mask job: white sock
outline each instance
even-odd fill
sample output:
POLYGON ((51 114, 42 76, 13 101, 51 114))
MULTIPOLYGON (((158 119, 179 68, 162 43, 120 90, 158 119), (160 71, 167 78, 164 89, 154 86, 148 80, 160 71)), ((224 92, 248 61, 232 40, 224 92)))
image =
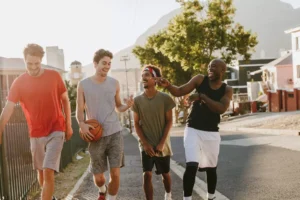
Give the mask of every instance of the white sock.
POLYGON ((99 190, 101 193, 105 193, 106 191, 106 185, 105 184, 99 188, 99 190))
POLYGON ((165 197, 169 197, 170 198, 172 196, 170 191, 170 193, 165 192, 165 197))
POLYGON ((215 194, 213 194, 207 193, 207 198, 209 199, 213 199, 215 196, 215 194))
POLYGON ((183 200, 192 200, 192 199, 191 195, 190 197, 183 197, 183 200))
POLYGON ((108 193, 108 197, 107 200, 116 200, 117 195, 113 196, 109 194, 108 193))

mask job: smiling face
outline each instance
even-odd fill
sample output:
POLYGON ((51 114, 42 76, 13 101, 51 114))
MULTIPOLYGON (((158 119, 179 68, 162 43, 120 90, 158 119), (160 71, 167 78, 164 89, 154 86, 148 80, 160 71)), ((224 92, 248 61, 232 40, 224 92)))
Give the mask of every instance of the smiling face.
POLYGON ((146 90, 147 89, 154 87, 155 87, 156 83, 155 79, 151 73, 149 72, 151 71, 146 70, 144 72, 143 70, 142 77, 143 86, 146 90))
POLYGON ((107 56, 104 56, 104 57, 100 59, 98 63, 94 62, 94 66, 96 70, 96 75, 98 75, 102 77, 106 77, 111 67, 111 58, 107 56))
POLYGON ((25 59, 26 67, 28 74, 32 76, 38 76, 41 70, 41 65, 42 59, 40 57, 31 55, 27 54, 29 55, 26 55, 25 59))
POLYGON ((211 81, 218 81, 218 80, 222 81, 222 79, 226 70, 226 65, 222 60, 217 59, 213 60, 212 60, 208 66, 207 72, 208 70, 208 76, 211 81))

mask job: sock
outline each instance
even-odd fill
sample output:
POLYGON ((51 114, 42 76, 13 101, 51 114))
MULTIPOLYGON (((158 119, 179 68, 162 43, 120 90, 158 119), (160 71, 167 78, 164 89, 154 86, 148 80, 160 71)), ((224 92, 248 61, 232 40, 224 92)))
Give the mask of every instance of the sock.
POLYGON ((209 199, 213 199, 215 196, 215 194, 213 194, 207 193, 208 200, 209 199))
POLYGON ((104 185, 99 188, 99 190, 101 193, 105 193, 107 188, 106 187, 105 183, 104 185))
POLYGON ((190 197, 183 197, 183 200, 192 200, 192 199, 191 195, 190 197))
POLYGON ((108 197, 107 200, 116 200, 117 195, 113 196, 109 194, 108 193, 108 197))
POLYGON ((172 194, 171 196, 171 192, 169 193, 165 192, 165 197, 171 198, 172 194))

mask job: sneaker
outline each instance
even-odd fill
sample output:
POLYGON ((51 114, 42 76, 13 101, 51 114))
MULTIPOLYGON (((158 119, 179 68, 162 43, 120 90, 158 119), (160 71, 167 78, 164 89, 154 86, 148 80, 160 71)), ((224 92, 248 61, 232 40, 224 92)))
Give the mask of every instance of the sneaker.
POLYGON ((57 198, 53 196, 52 199, 53 200, 57 200, 57 198))
POLYGON ((209 197, 208 200, 216 200, 216 197, 215 197, 211 199, 209 197))
POLYGON ((99 195, 98 200, 106 200, 106 196, 107 192, 108 189, 106 185, 105 184, 106 190, 104 193, 100 192, 99 191, 99 195))
POLYGON ((164 200, 172 200, 172 197, 170 196, 165 195, 164 198, 164 200))

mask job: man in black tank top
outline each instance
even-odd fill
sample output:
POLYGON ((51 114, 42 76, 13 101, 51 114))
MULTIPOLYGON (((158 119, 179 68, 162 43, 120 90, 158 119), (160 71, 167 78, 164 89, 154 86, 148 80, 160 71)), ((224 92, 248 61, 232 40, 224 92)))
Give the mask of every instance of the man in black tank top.
POLYGON ((174 96, 178 97, 186 95, 196 90, 195 94, 190 95, 189 100, 192 104, 192 110, 188 117, 187 124, 184 133, 184 144, 186 160, 186 168, 183 179, 184 200, 191 200, 192 193, 195 181, 195 177, 198 169, 201 171, 206 171, 208 192, 207 194, 208 200, 215 199, 215 192, 217 181, 217 174, 216 170, 217 166, 221 138, 218 132, 218 125, 220 122, 220 114, 222 114, 228 109, 232 96, 232 88, 224 83, 222 82, 226 69, 226 65, 224 61, 219 59, 213 59, 208 66, 208 76, 200 75, 200 74, 194 77, 187 83, 179 87, 173 85, 163 78, 158 81, 158 83, 169 91, 174 96))

